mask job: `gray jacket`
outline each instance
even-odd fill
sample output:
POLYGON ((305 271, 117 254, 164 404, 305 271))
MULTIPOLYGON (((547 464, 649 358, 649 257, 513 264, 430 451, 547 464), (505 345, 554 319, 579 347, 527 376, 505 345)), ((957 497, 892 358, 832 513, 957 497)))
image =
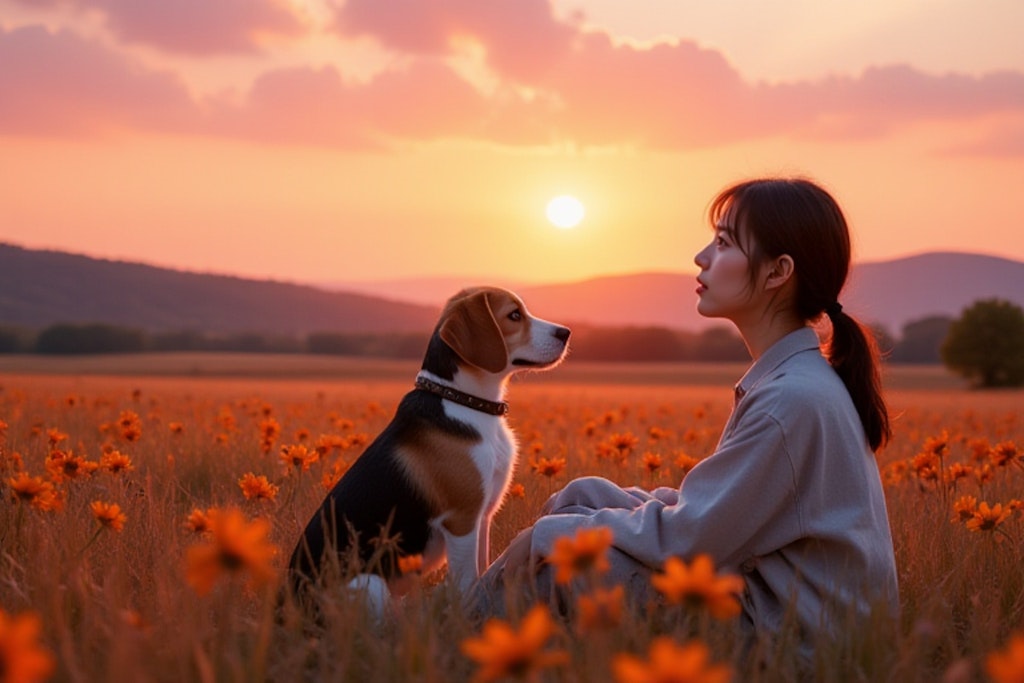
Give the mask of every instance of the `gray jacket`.
POLYGON ((816 333, 807 326, 782 338, 751 366, 736 387, 736 404, 714 453, 691 470, 678 489, 661 488, 649 493, 634 488, 611 491, 610 482, 587 477, 572 483, 549 503, 551 513, 540 518, 533 528, 532 552, 536 556, 548 555, 557 536, 572 535, 578 527, 610 526, 616 549, 649 571, 660 570, 668 557, 709 553, 720 568, 741 573, 746 584, 742 607, 755 630, 777 632, 791 605, 805 637, 823 628, 830 632, 849 616, 832 613, 833 608, 865 614, 881 605, 896 609, 897 575, 885 501, 877 464, 847 390, 820 351, 816 333))

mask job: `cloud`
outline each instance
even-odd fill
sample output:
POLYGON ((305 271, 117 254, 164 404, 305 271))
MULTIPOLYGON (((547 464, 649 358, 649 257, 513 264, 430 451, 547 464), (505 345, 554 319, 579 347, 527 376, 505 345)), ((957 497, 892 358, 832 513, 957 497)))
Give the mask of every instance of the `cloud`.
POLYGON ((93 135, 128 129, 141 130, 184 131, 194 125, 195 105, 181 79, 170 73, 134 68, 119 55, 66 31, 51 33, 41 27, 27 27, 9 32, 0 32, 0 62, 4 67, 0 74, 0 132, 11 134, 67 136, 93 135))
MULTIPOLYGON (((126 51, 117 50, 64 31, 53 33, 39 27, 0 32, 0 134, 88 135, 123 129, 169 131, 267 142, 366 149, 410 142, 457 138, 513 145, 540 145, 569 142, 581 145, 633 145, 664 149, 705 147, 773 136, 843 141, 881 137, 920 121, 976 121, 995 114, 1024 115, 1024 73, 1006 71, 977 77, 962 75, 933 76, 901 65, 869 69, 860 75, 780 84, 749 83, 719 52, 685 41, 644 46, 618 43, 602 32, 577 32, 566 43, 548 18, 535 20, 539 44, 552 46, 530 54, 537 59, 511 76, 496 72, 497 86, 482 92, 458 74, 446 58, 451 25, 459 24, 442 11, 434 29, 421 3, 411 3, 406 18, 427 21, 422 34, 403 26, 376 28, 392 47, 419 51, 365 82, 346 81, 335 66, 278 68, 264 72, 240 96, 193 99, 177 74, 145 68, 126 51)), ((479 24, 474 39, 500 40, 504 51, 522 39, 513 31, 493 39, 496 26, 483 21, 482 10, 452 0, 436 3, 450 13, 459 8, 479 24)), ((348 22, 366 15, 383 22, 358 0, 350 0, 348 22)), ((488 49, 488 65, 500 50, 488 49)), ((951 148, 974 140, 950 141, 951 148)))
POLYGON ((211 131, 219 135, 235 136, 281 143, 324 145, 352 148, 377 148, 397 140, 426 140, 444 137, 466 137, 478 125, 488 104, 483 97, 445 65, 430 60, 414 63, 409 69, 386 72, 367 84, 346 84, 334 67, 279 69, 261 76, 241 102, 236 104, 221 102, 216 106, 211 131))
POLYGON ((303 19, 286 0, 175 0, 159 1, 135 0, 11 0, 23 5, 38 7, 70 7, 75 9, 99 11, 116 38, 125 42, 149 45, 168 52, 193 55, 260 52, 264 38, 295 38, 309 31, 303 19))
POLYGON ((483 49, 488 66, 505 78, 523 81, 534 79, 559 60, 570 48, 578 34, 575 27, 556 20, 549 0, 435 0, 431 2, 420 0, 348 0, 336 8, 335 25, 339 33, 348 36, 370 36, 389 49, 417 55, 444 56, 456 53, 468 43, 483 49))
POLYGON ((999 72, 977 77, 953 74, 938 76, 927 75, 904 64, 867 69, 860 77, 831 78, 820 81, 775 86, 765 89, 763 107, 785 121, 798 122, 801 126, 790 131, 795 135, 832 139, 851 139, 880 136, 917 121, 948 121, 965 120, 1001 112, 1024 112, 1024 74, 1016 72, 999 72))

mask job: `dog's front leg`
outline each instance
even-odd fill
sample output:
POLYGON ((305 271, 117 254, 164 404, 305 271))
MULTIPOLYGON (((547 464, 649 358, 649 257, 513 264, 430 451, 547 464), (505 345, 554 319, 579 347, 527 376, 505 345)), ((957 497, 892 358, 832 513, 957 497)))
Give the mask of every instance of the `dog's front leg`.
POLYGON ((479 577, 478 567, 479 549, 481 537, 481 530, 479 526, 463 536, 456 536, 445 530, 445 537, 448 559, 448 572, 462 595, 466 595, 479 577))
POLYGON ((490 538, 491 520, 489 517, 485 517, 482 522, 480 531, 476 564, 478 577, 484 573, 489 565, 490 555, 490 538))

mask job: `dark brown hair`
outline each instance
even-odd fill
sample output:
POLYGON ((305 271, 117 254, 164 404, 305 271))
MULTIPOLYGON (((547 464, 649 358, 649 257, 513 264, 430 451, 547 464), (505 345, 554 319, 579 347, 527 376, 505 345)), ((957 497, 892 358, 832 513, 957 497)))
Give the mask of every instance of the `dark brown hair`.
POLYGON ((738 243, 750 259, 752 279, 756 268, 766 261, 787 253, 793 260, 796 283, 794 305, 798 316, 807 323, 817 321, 827 309, 832 325, 832 335, 825 348, 826 357, 844 383, 853 401, 872 449, 876 451, 887 442, 891 434, 888 413, 881 390, 879 353, 873 334, 856 320, 835 305, 849 272, 851 249, 848 225, 838 204, 828 192, 813 182, 802 178, 769 178, 741 182, 722 191, 712 202, 708 216, 714 228, 727 218, 737 233, 738 243))

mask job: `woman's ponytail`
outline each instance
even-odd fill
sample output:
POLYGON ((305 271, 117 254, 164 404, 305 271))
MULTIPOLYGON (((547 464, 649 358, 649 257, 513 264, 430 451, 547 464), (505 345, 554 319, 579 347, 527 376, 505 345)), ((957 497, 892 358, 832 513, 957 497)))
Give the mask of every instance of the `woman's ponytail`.
POLYGON ((887 410, 882 393, 880 365, 880 355, 873 333, 843 311, 838 306, 838 310, 826 308, 826 312, 832 323, 832 333, 825 350, 830 363, 845 385, 860 418, 869 444, 874 452, 885 445, 891 436, 891 429, 887 410))

